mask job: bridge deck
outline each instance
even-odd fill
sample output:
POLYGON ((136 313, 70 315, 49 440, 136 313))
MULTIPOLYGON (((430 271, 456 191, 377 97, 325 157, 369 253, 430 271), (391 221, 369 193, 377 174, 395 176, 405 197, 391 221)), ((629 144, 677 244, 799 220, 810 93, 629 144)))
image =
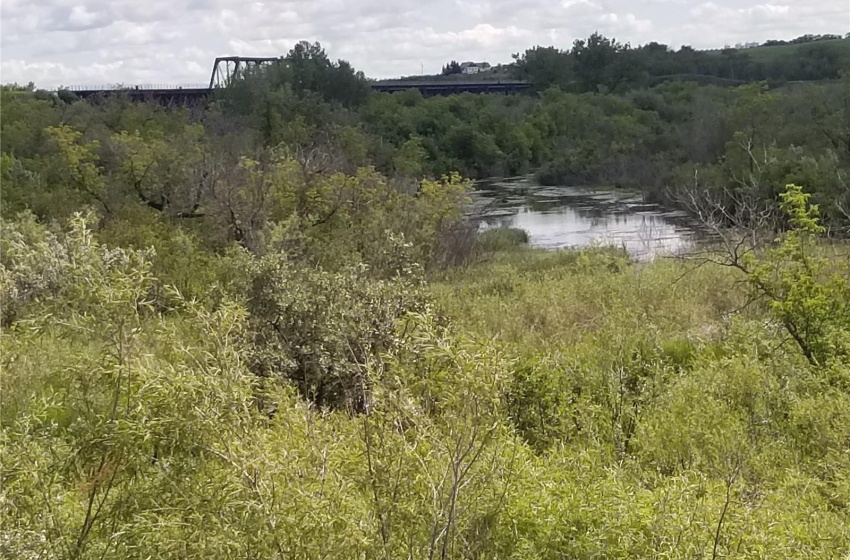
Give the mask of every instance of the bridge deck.
MULTIPOLYGON (((120 87, 97 86, 91 87, 77 86, 61 90, 70 92, 81 98, 93 98, 119 94, 127 95, 134 100, 142 101, 147 100, 165 102, 186 102, 206 99, 216 89, 202 86, 142 86, 120 87)), ((470 93, 514 94, 529 90, 530 84, 526 82, 419 82, 388 81, 370 83, 372 89, 379 92, 390 93, 416 89, 425 97, 470 93)))

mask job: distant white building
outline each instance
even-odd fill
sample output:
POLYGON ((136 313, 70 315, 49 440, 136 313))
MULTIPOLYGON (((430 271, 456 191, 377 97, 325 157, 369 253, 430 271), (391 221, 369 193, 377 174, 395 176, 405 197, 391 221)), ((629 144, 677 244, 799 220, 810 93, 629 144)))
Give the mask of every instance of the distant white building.
POLYGON ((481 62, 477 63, 468 61, 460 64, 462 74, 476 74, 480 72, 489 72, 491 69, 491 65, 486 62, 481 62))
POLYGON ((736 49, 740 49, 755 48, 760 46, 760 42, 747 42, 743 43, 737 43, 735 46, 736 49))

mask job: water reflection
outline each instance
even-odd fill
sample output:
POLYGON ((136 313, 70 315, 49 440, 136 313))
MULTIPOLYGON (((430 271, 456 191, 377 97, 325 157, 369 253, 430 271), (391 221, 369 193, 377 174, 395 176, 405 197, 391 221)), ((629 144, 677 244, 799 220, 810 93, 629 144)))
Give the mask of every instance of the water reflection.
POLYGON ((547 248, 580 247, 595 245, 607 245, 626 249, 635 259, 646 260, 658 255, 678 253, 688 248, 695 239, 696 227, 685 215, 643 202, 639 197, 624 192, 582 189, 571 187, 545 187, 537 185, 529 178, 509 179, 479 183, 475 196, 477 212, 482 218, 482 227, 517 227, 528 231, 532 246, 547 248))

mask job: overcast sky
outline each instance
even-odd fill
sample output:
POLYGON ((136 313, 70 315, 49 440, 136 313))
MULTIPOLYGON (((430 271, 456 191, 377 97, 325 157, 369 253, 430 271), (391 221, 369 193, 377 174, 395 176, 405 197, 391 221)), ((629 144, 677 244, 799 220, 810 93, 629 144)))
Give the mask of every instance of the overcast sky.
POLYGON ((539 44, 568 48, 574 39, 586 37, 594 31, 634 44, 656 41, 678 47, 684 43, 699 48, 717 48, 740 42, 791 38, 807 33, 846 33, 850 28, 850 0, 528 0, 268 0, 255 2, 238 0, 0 0, 0 82, 36 83, 40 87, 83 84, 201 83, 208 81, 214 57, 223 55, 276 56, 285 53, 300 39, 321 42, 332 58, 344 58, 371 77, 383 78, 437 71, 450 59, 509 63, 511 54, 539 44))

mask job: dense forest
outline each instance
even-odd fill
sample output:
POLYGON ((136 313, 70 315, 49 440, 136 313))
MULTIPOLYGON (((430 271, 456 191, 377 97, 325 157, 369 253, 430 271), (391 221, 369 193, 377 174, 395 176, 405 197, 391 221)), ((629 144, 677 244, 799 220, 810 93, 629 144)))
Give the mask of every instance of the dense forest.
POLYGON ((756 63, 744 53, 676 51, 655 44, 634 48, 595 34, 566 51, 537 47, 517 56, 513 71, 534 84, 529 96, 463 95, 424 99, 417 91, 378 95, 348 62, 332 60, 318 44, 300 43, 278 62, 241 75, 202 106, 166 107, 113 96, 87 101, 13 85, 0 90, 0 428, 0 557, 28 559, 262 558, 349 559, 842 558, 850 554, 850 228, 850 72, 832 37, 765 46, 788 64, 756 63), (709 241, 676 258, 637 263, 617 249, 545 251, 528 248, 522 230, 480 230, 467 214, 474 178, 534 172, 542 183, 634 189, 649 199, 688 210, 711 234, 709 241))
POLYGON ((817 36, 809 35, 788 41, 768 41, 762 46, 746 48, 726 48, 714 51, 700 51, 684 45, 675 51, 666 45, 653 42, 636 48, 595 33, 585 40, 576 40, 570 50, 561 50, 554 47, 536 47, 514 57, 516 62, 514 72, 516 77, 530 79, 539 91, 554 85, 579 92, 598 91, 622 92, 639 87, 646 87, 671 79, 731 85, 762 80, 777 84, 786 82, 837 79, 850 62, 850 37, 843 39, 836 35, 817 36))

